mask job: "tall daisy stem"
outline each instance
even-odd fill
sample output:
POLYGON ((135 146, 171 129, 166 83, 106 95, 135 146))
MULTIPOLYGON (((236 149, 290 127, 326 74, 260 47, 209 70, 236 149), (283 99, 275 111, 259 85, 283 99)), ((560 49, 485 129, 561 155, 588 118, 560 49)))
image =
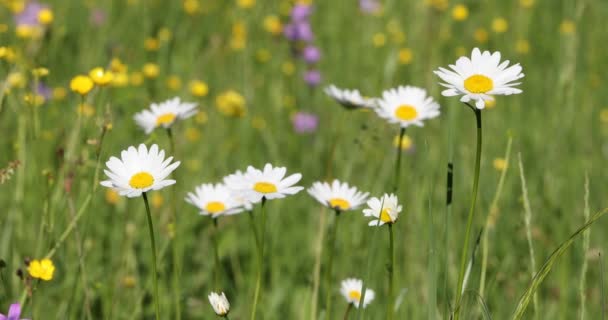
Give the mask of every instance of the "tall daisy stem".
POLYGON ((156 320, 160 320, 159 297, 158 290, 157 267, 157 255, 153 223, 149 203, 146 192, 142 193, 145 204, 147 214, 147 218, 149 230, 150 239, 152 250, 152 262, 153 272, 154 294, 154 300, 156 320))
POLYGON ((392 320, 394 317, 394 257, 394 244, 393 223, 388 224, 389 236, 389 256, 388 275, 389 285, 388 289, 387 310, 387 319, 392 320))
POLYGON ((399 144, 397 148, 398 152, 397 154, 397 158, 395 168, 395 179, 394 186, 393 188, 395 192, 398 190, 399 182, 400 184, 400 178, 401 164, 402 152, 403 154, 401 147, 405 133, 406 129, 402 127, 400 130, 399 138, 398 142, 399 144))
POLYGON ((351 303, 349 303, 345 311, 343 318, 343 320, 347 320, 349 316, 349 314, 352 308, 353 304, 351 303))
POLYGON ((462 295, 463 283, 468 257, 470 236, 474 215, 477 197, 478 189, 482 143, 482 127, 481 110, 466 104, 474 111, 476 118, 477 133, 476 156, 475 169, 473 187, 471 197, 471 202, 467 222, 467 226, 465 234, 464 244, 462 250, 460 268, 456 295, 455 320, 459 320, 459 313, 462 295))
MULTIPOLYGON (((253 303, 250 320, 255 320, 260 291, 261 287, 261 283, 263 271, 264 252, 265 230, 265 222, 266 218, 264 209, 266 200, 264 196, 261 205, 261 224, 262 222, 261 231, 261 235, 260 240, 258 243, 258 267, 255 287, 253 303)), ((254 230, 254 234, 256 234, 255 229, 255 225, 256 224, 252 223, 252 227, 254 230)))
POLYGON ((326 279, 325 283, 326 287, 326 310, 325 319, 331 319, 332 293, 333 289, 332 282, 332 276, 333 260, 335 253, 335 246, 339 221, 340 211, 336 209, 335 214, 335 219, 334 224, 332 228, 329 232, 329 242, 328 261, 326 273, 326 279))
POLYGON ((215 231, 212 240, 214 248, 214 261, 215 265, 214 270, 214 286, 215 290, 219 290, 219 285, 220 265, 219 250, 217 237, 218 237, 219 232, 218 231, 218 225, 217 218, 213 218, 214 230, 215 231))

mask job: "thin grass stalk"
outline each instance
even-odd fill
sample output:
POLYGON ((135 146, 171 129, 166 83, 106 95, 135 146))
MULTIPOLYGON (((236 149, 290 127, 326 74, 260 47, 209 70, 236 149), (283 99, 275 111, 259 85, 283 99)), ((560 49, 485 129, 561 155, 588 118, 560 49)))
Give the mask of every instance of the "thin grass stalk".
MULTIPOLYGON (((588 268, 588 264, 587 253, 589 249, 590 243, 590 236, 591 230, 586 230, 583 234, 583 263, 581 269, 581 273, 579 286, 580 296, 580 315, 579 319, 584 320, 586 311, 586 276, 588 268)), ((587 173, 585 176, 585 183, 584 190, 585 188, 584 201, 584 213, 585 223, 589 220, 590 216, 589 199, 589 178, 587 173)))
POLYGON ((406 128, 402 127, 400 129, 398 144, 399 143, 397 150, 397 157, 395 166, 395 179, 393 189, 395 193, 398 189, 400 181, 401 163, 402 155, 403 151, 401 147, 406 130, 406 128))
POLYGON ((333 290, 332 276, 333 262, 335 253, 336 239, 338 230, 339 222, 340 211, 336 209, 335 212, 335 218, 333 226, 329 232, 328 237, 329 242, 328 246, 329 250, 328 255, 328 259, 325 284, 326 288, 326 294, 325 319, 331 319, 332 294, 333 290))
POLYGON ((157 256, 156 247, 153 223, 149 203, 146 192, 143 192, 142 194, 145 204, 149 231, 150 241, 152 249, 152 262, 153 272, 154 294, 154 300, 155 312, 156 320, 160 320, 159 295, 158 291, 157 266, 157 256))
POLYGON ((217 218, 213 218, 214 230, 215 231, 212 237, 212 241, 214 249, 214 289, 216 290, 220 290, 219 284, 220 266, 219 249, 218 245, 217 236, 219 235, 217 218))
MULTIPOLYGON (((175 320, 181 320, 181 310, 180 295, 181 297, 180 278, 181 269, 180 262, 180 250, 179 235, 180 235, 177 218, 177 203, 176 205, 177 198, 176 189, 172 187, 171 194, 171 218, 174 230, 172 242, 172 257, 173 269, 172 276, 173 296, 175 307, 175 320)), ((170 146, 170 154, 175 157, 175 144, 172 130, 170 127, 166 130, 170 146)), ((216 243, 215 251, 217 256, 217 245, 216 243)), ((175 180, 175 173, 172 174, 175 180)), ((219 285, 216 281, 215 286, 219 285)), ((218 272, 216 268, 216 274, 218 272)))
MULTIPOLYGON (((518 153, 519 168, 522 187, 523 202, 525 211, 525 216, 524 216, 526 231, 526 236, 529 250, 530 260, 530 268, 531 276, 533 279, 536 273, 536 268, 535 253, 532 240, 531 223, 532 213, 528 195, 528 192, 526 184, 523 165, 521 157, 521 153, 518 153)), ((535 314, 535 318, 537 318, 540 310, 539 311, 538 298, 535 292, 533 296, 533 301, 535 314)))
POLYGON ((482 145, 482 127, 481 110, 478 109, 467 104, 473 111, 476 117, 477 135, 475 169, 469 214, 468 214, 466 231, 461 255, 461 259, 458 282, 456 296, 456 307, 454 315, 455 319, 459 320, 459 311, 462 294, 463 283, 469 248, 470 235, 473 222, 478 190, 478 186, 480 170, 480 165, 482 145))
MULTIPOLYGON (((393 224, 389 222, 388 226, 389 234, 389 255, 388 276, 389 286, 388 290, 387 309, 387 319, 392 320, 394 317, 394 241, 393 224)), ((359 302, 362 303, 363 301, 359 302)))

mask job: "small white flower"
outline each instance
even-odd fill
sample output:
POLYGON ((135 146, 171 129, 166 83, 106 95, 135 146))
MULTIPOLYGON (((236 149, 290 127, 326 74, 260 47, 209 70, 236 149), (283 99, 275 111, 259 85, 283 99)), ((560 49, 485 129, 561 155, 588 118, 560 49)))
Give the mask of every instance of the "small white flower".
POLYGON ((440 113, 439 109, 440 105, 431 98, 424 89, 411 86, 399 86, 398 88, 390 89, 384 91, 382 97, 378 103, 379 107, 375 109, 377 114, 391 123, 397 123, 403 128, 409 127, 410 125, 423 126, 423 121, 437 117, 440 113))
POLYGON ((230 309, 230 305, 228 300, 224 293, 222 291, 221 295, 214 292, 211 292, 208 297, 210 303, 215 313, 219 316, 225 316, 229 313, 230 309))
POLYGON ((176 97, 160 103, 152 103, 149 110, 147 109, 135 114, 134 119, 139 126, 144 130, 146 134, 150 134, 155 128, 160 127, 169 128, 178 120, 182 120, 192 116, 198 112, 196 109, 197 105, 196 103, 191 103, 181 102, 180 98, 176 97))
POLYGON ((118 192, 120 196, 135 197, 140 196, 143 192, 147 192, 151 190, 158 190, 175 183, 175 180, 165 179, 180 165, 180 161, 170 164, 174 157, 170 157, 165 160, 165 154, 164 150, 159 151, 159 147, 155 144, 148 150, 144 144, 140 144, 137 150, 134 145, 121 152, 121 159, 112 156, 106 163, 108 169, 104 171, 109 179, 101 182, 101 185, 113 189, 118 192))
POLYGON ((372 98, 365 98, 360 94, 359 90, 355 90, 341 89, 332 84, 324 89, 324 92, 330 97, 343 106, 348 109, 371 108, 376 108, 376 99, 372 98))
POLYGON ((396 195, 392 194, 384 194, 382 198, 378 198, 374 197, 367 201, 368 208, 363 210, 364 216, 368 217, 375 217, 376 219, 372 220, 369 224, 369 226, 380 226, 386 224, 390 224, 395 223, 402 209, 402 206, 398 204, 398 199, 396 195))
POLYGON ((292 195, 297 193, 303 189, 303 187, 293 185, 302 179, 302 175, 298 173, 285 177, 286 171, 286 167, 273 167, 271 164, 267 163, 262 171, 251 166, 248 167, 246 172, 241 176, 233 176, 228 178, 225 182, 229 188, 235 192, 237 197, 242 197, 247 201, 254 204, 262 201, 263 197, 268 200, 283 198, 288 195, 292 195))
POLYGON ((197 207, 202 215, 211 215, 214 219, 222 215, 228 215, 240 213, 243 209, 240 205, 234 198, 230 190, 223 184, 201 184, 195 188, 195 192, 188 193, 185 201, 197 207))
POLYGON ((244 197, 241 189, 245 185, 247 185, 245 175, 242 171, 238 170, 236 172, 227 176, 223 178, 224 184, 230 191, 232 197, 235 202, 240 206, 242 206, 245 210, 250 211, 253 209, 253 204, 249 200, 244 197))
POLYGON ((492 53, 488 51, 481 52, 478 48, 474 48, 470 59, 467 57, 461 57, 456 61, 455 65, 448 65, 452 70, 441 68, 433 72, 445 82, 440 85, 448 88, 441 93, 445 96, 455 96, 462 95, 461 101, 467 103, 472 100, 475 101, 475 107, 479 109, 484 109, 486 101, 493 101, 493 95, 503 95, 520 94, 522 90, 514 87, 522 83, 520 82, 513 82, 525 77, 522 72, 522 67, 518 63, 509 67, 509 61, 507 60, 501 63, 501 55, 499 51, 492 53))
MULTIPOLYGON (((341 281, 341 287, 340 291, 341 293, 349 304, 353 304, 357 308, 359 308, 359 304, 361 299, 363 283, 361 279, 349 278, 341 281)), ((375 293, 372 289, 366 288, 365 296, 364 300, 363 307, 364 308, 375 299, 375 293)))
POLYGON ((358 191, 356 187, 351 187, 346 183, 342 183, 338 180, 334 180, 331 185, 326 182, 314 182, 311 187, 307 190, 309 194, 322 204, 332 209, 342 211, 347 211, 355 209, 365 202, 369 194, 358 191))

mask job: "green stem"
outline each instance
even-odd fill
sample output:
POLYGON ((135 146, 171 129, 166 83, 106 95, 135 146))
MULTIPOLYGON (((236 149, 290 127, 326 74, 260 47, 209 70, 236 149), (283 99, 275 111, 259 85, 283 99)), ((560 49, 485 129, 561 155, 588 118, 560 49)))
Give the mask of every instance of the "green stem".
MULTIPOLYGON (((176 193, 177 189, 172 188, 171 201, 171 218, 173 222, 174 231, 172 245, 172 253, 173 271, 172 275, 174 303, 175 305, 175 320, 181 320, 181 309, 180 298, 181 294, 180 285, 180 275, 181 271, 180 260, 180 250, 179 235, 180 235, 176 213, 177 212, 176 205, 177 194, 176 193)), ((175 145, 171 127, 166 129, 170 146, 170 154, 175 157, 175 145)), ((217 251, 217 244, 215 244, 216 258, 216 266, 215 285, 217 288, 219 276, 217 274, 219 266, 219 257, 217 251)), ((176 173, 172 173, 173 179, 176 179, 176 173)))
MULTIPOLYGON (((265 206, 266 198, 264 197, 261 204, 261 215, 262 223, 261 232, 261 236, 260 240, 258 244, 258 267, 255 287, 253 304, 250 319, 255 320, 257 308, 261 286, 261 281, 263 270, 263 264, 265 233, 265 219, 266 221, 264 206, 265 206)), ((255 233, 255 224, 252 223, 252 228, 254 228, 254 235, 255 233)))
POLYGON ((476 117, 477 134, 476 155, 475 169, 472 194, 471 195, 471 202, 467 222, 467 226, 465 234, 464 244, 462 250, 460 268, 456 295, 455 320, 459 320, 459 313, 461 301, 464 276, 466 268, 469 248, 470 234, 473 221, 477 197, 478 189, 482 143, 482 129, 481 110, 473 107, 469 105, 474 112, 476 117))
POLYGON ((333 260, 335 253, 335 245, 337 236, 337 232, 339 224, 340 211, 336 209, 335 214, 335 221, 333 227, 329 233, 328 260, 325 285, 326 285, 326 310, 325 319, 331 319, 332 292, 333 291, 332 276, 333 260))
POLYGON ((343 318, 343 320, 347 320, 350 312, 352 308, 353 304, 351 303, 349 303, 345 311, 343 318))
POLYGON ((405 135, 406 128, 402 127, 400 130, 399 139, 399 144, 397 150, 398 150, 395 171, 395 180, 393 190, 396 192, 398 189, 399 184, 400 180, 401 162, 402 154, 403 153, 401 147, 404 135, 405 135))
POLYGON ((155 240, 153 223, 147 195, 145 191, 142 195, 145 203, 150 239, 152 250, 152 262, 153 272, 154 294, 154 300, 156 320, 160 320, 159 297, 158 290, 157 267, 157 257, 155 240))
POLYGON ((387 319, 392 320, 394 317, 394 257, 394 244, 393 223, 388 224, 389 236, 389 257, 388 276, 389 284, 387 304, 387 319))
POLYGON ((217 239, 218 231, 218 225, 217 218, 213 218, 214 228, 215 228, 215 232, 212 238, 212 240, 214 248, 214 257, 215 261, 214 274, 214 286, 215 290, 219 290, 219 276, 220 264, 219 251, 217 239))

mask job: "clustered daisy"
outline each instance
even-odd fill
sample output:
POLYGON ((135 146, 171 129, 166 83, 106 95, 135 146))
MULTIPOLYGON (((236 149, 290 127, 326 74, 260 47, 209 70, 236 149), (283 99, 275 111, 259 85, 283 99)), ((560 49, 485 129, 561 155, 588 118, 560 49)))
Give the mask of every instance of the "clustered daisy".
POLYGON ((216 218, 222 215, 228 215, 240 213, 243 209, 240 204, 233 195, 230 189, 223 184, 220 183, 216 184, 202 184, 196 187, 194 192, 188 193, 185 201, 197 207, 202 215, 209 215, 214 218, 216 218))
POLYGON ((322 204, 332 209, 340 211, 345 211, 354 210, 364 203, 367 198, 368 194, 359 191, 354 187, 350 187, 347 183, 343 183, 337 180, 334 180, 331 185, 326 182, 314 182, 312 186, 307 190, 310 195, 322 204))
POLYGON ((391 123, 399 124, 403 128, 413 125, 421 127, 424 125, 423 121, 437 117, 440 113, 439 108, 439 104, 434 101, 432 97, 428 96, 426 90, 417 87, 409 86, 400 86, 397 88, 384 91, 382 97, 378 102, 378 108, 375 109, 378 116, 386 120, 391 123))
POLYGON ((134 119, 139 126, 144 130, 146 134, 150 134, 157 127, 170 128, 176 121, 185 119, 190 117, 197 113, 196 109, 197 105, 196 103, 189 103, 183 102, 177 97, 160 103, 152 103, 149 110, 144 110, 134 115, 134 119))

